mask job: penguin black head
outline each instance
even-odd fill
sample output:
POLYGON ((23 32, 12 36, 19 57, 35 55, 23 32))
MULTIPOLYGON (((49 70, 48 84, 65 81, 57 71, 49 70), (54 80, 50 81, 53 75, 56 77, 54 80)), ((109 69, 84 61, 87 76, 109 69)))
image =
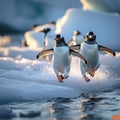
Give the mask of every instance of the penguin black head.
POLYGON ((55 38, 56 43, 61 43, 62 42, 61 35, 59 34, 57 34, 55 38))
POLYGON ((56 44, 57 45, 61 45, 59 46, 66 45, 64 38, 63 36, 62 38, 60 34, 57 34, 55 38, 56 44))
POLYGON ((80 31, 76 30, 74 31, 74 35, 80 35, 81 34, 80 31))
POLYGON ((87 33, 86 36, 85 36, 87 41, 95 41, 96 39, 96 35, 91 31, 87 33))
POLYGON ((55 38, 56 42, 57 41, 61 38, 60 34, 57 34, 55 38))
POLYGON ((39 32, 42 32, 46 34, 52 29, 48 28, 44 28, 44 29, 39 32))

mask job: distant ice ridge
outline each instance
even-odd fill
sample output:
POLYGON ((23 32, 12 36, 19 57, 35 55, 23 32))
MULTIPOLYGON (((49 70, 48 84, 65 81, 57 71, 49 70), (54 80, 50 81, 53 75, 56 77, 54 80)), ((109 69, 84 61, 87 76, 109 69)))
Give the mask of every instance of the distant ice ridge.
POLYGON ((80 0, 81 4, 82 3, 84 11, 85 10, 91 10, 98 11, 107 12, 116 13, 120 13, 120 0, 80 0))

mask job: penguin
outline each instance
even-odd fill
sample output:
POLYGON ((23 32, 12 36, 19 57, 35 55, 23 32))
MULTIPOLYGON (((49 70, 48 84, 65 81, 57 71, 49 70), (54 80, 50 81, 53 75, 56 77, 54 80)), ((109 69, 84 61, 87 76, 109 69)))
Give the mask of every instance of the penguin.
POLYGON ((69 47, 72 43, 74 45, 81 44, 84 40, 84 35, 82 35, 80 31, 76 30, 74 30, 72 39, 68 42, 69 47))
POLYGON ((111 49, 98 44, 96 41, 96 34, 95 36, 94 32, 91 31, 87 33, 85 37, 85 39, 83 43, 81 43, 79 52, 87 61, 87 65, 86 65, 82 62, 80 60, 80 69, 83 76, 86 82, 90 81, 90 77, 89 79, 87 75, 86 75, 87 73, 91 75, 93 78, 94 76, 94 75, 97 69, 99 68, 100 64, 99 55, 99 51, 103 51, 111 54, 114 56, 117 54, 112 50, 111 49))
MULTIPOLYGON (((44 34, 44 41, 43 50, 45 50, 50 49, 54 47, 54 41, 55 33, 54 35, 50 28, 44 28, 44 29, 39 32, 43 32, 44 34)), ((43 58, 49 61, 51 61, 52 57, 52 55, 48 55, 43 58)))
POLYGON ((71 61, 71 55, 76 56, 85 64, 87 64, 87 62, 83 56, 77 52, 76 52, 70 48, 66 42, 65 41, 63 36, 62 38, 60 34, 57 34, 55 38, 55 44, 54 48, 46 50, 44 50, 37 55, 37 59, 41 58, 46 55, 51 54, 53 54, 53 62, 52 60, 53 65, 53 69, 59 82, 63 82, 63 79, 67 79, 69 76, 71 61))
POLYGON ((53 34, 53 31, 49 28, 45 28, 42 30, 39 31, 44 33, 44 43, 43 50, 44 50, 48 49, 53 48, 54 44, 54 40, 55 34, 53 34))
POLYGON ((42 47, 44 49, 49 49, 53 47, 54 45, 54 39, 55 35, 56 23, 53 21, 50 22, 42 25, 40 25, 34 24, 31 29, 31 30, 25 32, 24 35, 24 39, 22 43, 23 48, 24 47, 26 46, 34 48, 38 47, 42 47))

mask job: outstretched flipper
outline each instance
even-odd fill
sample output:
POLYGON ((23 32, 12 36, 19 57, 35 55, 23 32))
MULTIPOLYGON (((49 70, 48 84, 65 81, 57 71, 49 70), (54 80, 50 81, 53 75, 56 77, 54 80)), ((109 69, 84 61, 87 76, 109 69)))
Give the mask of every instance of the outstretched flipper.
POLYGON ((36 57, 38 59, 43 57, 47 55, 53 54, 54 50, 53 52, 53 47, 52 49, 44 50, 39 53, 36 57))
POLYGON ((76 45, 70 46, 70 49, 75 50, 80 50, 81 46, 82 45, 78 44, 76 45))
POLYGON ((117 54, 112 50, 109 48, 99 45, 98 44, 98 48, 100 51, 104 51, 109 53, 113 55, 114 56, 117 54))
POLYGON ((72 44, 74 41, 72 38, 68 43, 68 45, 72 44))
POLYGON ((87 64, 87 62, 85 58, 79 53, 71 49, 70 50, 71 55, 75 56, 80 58, 83 63, 87 64))

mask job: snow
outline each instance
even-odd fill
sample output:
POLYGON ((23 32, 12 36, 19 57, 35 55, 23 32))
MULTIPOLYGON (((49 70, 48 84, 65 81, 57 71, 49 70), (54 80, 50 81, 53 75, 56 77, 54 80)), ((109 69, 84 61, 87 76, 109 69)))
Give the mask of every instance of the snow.
POLYGON ((78 8, 74 8, 67 10, 67 11, 63 17, 57 21, 56 27, 56 31, 54 32, 62 34, 67 42, 72 38, 73 32, 73 31, 77 29, 78 30, 83 34, 85 35, 87 32, 92 31, 96 34, 96 38, 98 43, 102 45, 106 46, 114 50, 119 50, 120 46, 119 41, 120 21, 120 16, 115 14, 105 13, 100 12, 86 11, 83 10, 78 8))
POLYGON ((114 50, 119 50, 120 46, 120 44, 118 44, 119 40, 120 20, 120 16, 115 14, 105 13, 101 12, 85 11, 81 9, 77 8, 70 8, 72 9, 68 9, 63 17, 57 20, 56 27, 55 25, 47 24, 40 26, 37 28, 36 29, 37 32, 33 31, 29 31, 25 34, 29 36, 27 37, 26 38, 29 44, 29 46, 38 47, 43 45, 43 34, 37 31, 48 27, 52 29, 52 31, 47 36, 47 41, 52 41, 50 42, 54 43, 55 34, 60 34, 65 37, 66 42, 70 41, 72 38, 74 30, 79 30, 84 36, 87 32, 92 31, 96 34, 97 40, 98 43, 102 45, 110 48, 114 50), (34 43, 35 40, 35 45, 34 43), (51 38, 50 36, 51 34, 51 38))
POLYGON ((0 84, 0 99, 1 103, 5 103, 15 101, 26 101, 28 100, 37 101, 49 98, 53 98, 62 97, 70 98, 78 96, 82 94, 83 93, 96 92, 100 92, 106 90, 110 90, 119 87, 120 81, 119 79, 120 75, 119 76, 120 70, 119 68, 120 64, 120 55, 118 51, 116 58, 110 55, 101 54, 100 56, 101 66, 97 72, 94 78, 91 78, 91 81, 87 84, 82 77, 81 72, 80 74, 79 62, 78 58, 72 58, 72 64, 70 73, 70 77, 62 83, 58 83, 58 82, 52 67, 52 63, 47 61, 43 60, 40 61, 35 58, 38 53, 41 50, 39 49, 24 48, 18 47, 7 47, 5 48, 1 48, 0 51, 0 79, 1 77, 0 84), (10 51, 6 53, 8 54, 3 54, 7 52, 5 51, 10 51))

